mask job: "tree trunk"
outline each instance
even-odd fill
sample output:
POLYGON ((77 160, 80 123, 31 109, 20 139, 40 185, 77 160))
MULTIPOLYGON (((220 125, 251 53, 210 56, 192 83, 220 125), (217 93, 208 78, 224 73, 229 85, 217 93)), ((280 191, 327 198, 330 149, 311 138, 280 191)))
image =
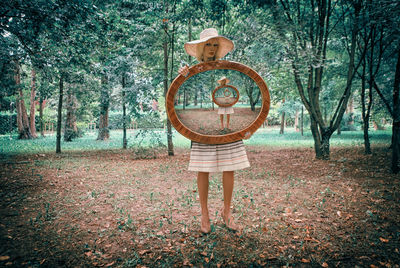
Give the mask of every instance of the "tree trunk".
POLYGON ((19 134, 19 139, 31 139, 33 138, 31 134, 27 112, 23 97, 23 93, 20 83, 21 85, 20 68, 19 64, 16 60, 15 63, 15 77, 14 75, 15 82, 18 88, 18 96, 16 101, 17 111, 17 122, 19 134))
POLYGON ((64 77, 63 73, 60 73, 59 90, 59 99, 58 106, 57 125, 56 144, 56 153, 61 153, 61 135, 62 117, 62 106, 63 98, 64 80, 63 82, 64 77))
POLYGON ((281 118, 280 133, 280 134, 284 134, 285 126, 285 112, 282 112, 281 118))
POLYGON ((294 127, 296 132, 299 132, 300 128, 299 127, 299 112, 296 108, 295 117, 294 127))
POLYGON ((399 94, 400 88, 400 48, 398 51, 398 55, 396 67, 394 83, 393 92, 393 115, 394 115, 393 119, 392 136, 393 136, 392 141, 392 172, 396 174, 399 173, 400 169, 399 156, 400 158, 400 97, 399 99, 400 93, 399 94))
POLYGON ((39 116, 40 132, 42 137, 45 137, 44 130, 43 114, 45 103, 42 97, 40 95, 39 104, 39 116))
MULTIPOLYGON (((193 19, 189 18, 188 25, 188 41, 192 41, 192 20, 193 19)), ((197 106, 198 104, 198 97, 199 91, 198 87, 195 87, 194 90, 194 106, 197 106)), ((191 62, 191 57, 192 56, 188 55, 188 63, 190 66, 191 62)))
POLYGON ((301 112, 301 125, 300 129, 301 131, 301 135, 304 136, 304 108, 302 105, 301 112))
POLYGON ((72 87, 68 87, 67 94, 66 106, 66 111, 67 111, 65 124, 64 135, 64 141, 69 142, 71 142, 74 138, 78 137, 78 131, 76 123, 76 98, 73 93, 72 87))
POLYGON ((31 88, 30 107, 30 118, 29 116, 30 123, 30 127, 31 133, 33 138, 37 138, 35 122, 35 105, 36 87, 36 72, 34 68, 32 68, 31 73, 32 78, 31 79, 31 88))
POLYGON ((127 123, 126 116, 126 103, 125 96, 126 78, 124 73, 122 76, 122 82, 121 80, 122 86, 122 100, 123 118, 123 149, 127 149, 127 138, 126 121, 127 123))
POLYGON ((347 126, 349 130, 355 130, 354 127, 354 105, 353 94, 351 93, 346 110, 346 112, 345 112, 348 116, 347 126))
POLYGON ((109 125, 108 118, 109 103, 110 101, 108 82, 108 78, 106 74, 103 74, 101 80, 101 90, 100 109, 99 126, 99 130, 97 140, 107 140, 111 137, 110 136, 108 125, 109 125))
MULTIPOLYGON (((166 94, 168 90, 168 39, 168 35, 167 37, 168 28, 167 21, 164 21, 164 39, 163 43, 164 59, 164 82, 163 80, 164 88, 164 97, 166 97, 166 94)), ((174 155, 173 147, 172 134, 172 129, 170 120, 167 117, 167 137, 168 149, 168 153, 169 157, 174 155)))

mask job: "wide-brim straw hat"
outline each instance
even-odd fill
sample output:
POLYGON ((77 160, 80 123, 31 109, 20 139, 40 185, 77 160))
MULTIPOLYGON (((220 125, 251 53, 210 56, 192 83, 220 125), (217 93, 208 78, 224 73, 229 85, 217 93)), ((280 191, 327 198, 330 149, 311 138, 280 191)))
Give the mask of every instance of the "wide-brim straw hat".
POLYGON ((229 83, 231 81, 226 77, 225 76, 223 77, 217 81, 220 85, 224 85, 229 83))
POLYGON ((229 39, 223 36, 218 35, 218 31, 214 28, 207 28, 200 33, 200 38, 201 39, 192 41, 185 43, 184 47, 187 53, 191 56, 197 57, 196 58, 200 61, 202 61, 201 56, 203 55, 199 55, 202 51, 200 52, 198 48, 199 46, 203 46, 208 40, 215 38, 218 40, 218 45, 219 43, 218 49, 215 56, 216 59, 219 59, 223 57, 228 53, 233 50, 234 46, 234 42, 229 39))

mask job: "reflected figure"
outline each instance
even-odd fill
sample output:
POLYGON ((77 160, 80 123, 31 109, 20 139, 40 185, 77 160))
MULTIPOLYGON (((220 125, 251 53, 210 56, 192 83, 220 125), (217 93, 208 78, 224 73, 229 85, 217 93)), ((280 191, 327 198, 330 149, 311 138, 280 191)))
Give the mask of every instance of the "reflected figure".
MULTIPOLYGON (((234 110, 232 106, 224 107, 219 106, 218 111, 219 116, 220 114, 221 128, 223 131, 224 129, 224 115, 226 115, 226 129, 229 130, 230 116, 230 115, 234 113, 234 110)), ((226 85, 231 80, 227 79, 229 78, 223 77, 221 79, 217 81, 221 86, 226 85)), ((230 98, 232 94, 227 88, 223 93, 225 98, 230 98)))
MULTIPOLYGON (((198 171, 197 183, 201 208, 201 226, 200 230, 204 233, 209 233, 211 229, 208 205, 209 172, 223 172, 222 180, 223 188, 224 205, 220 213, 225 224, 229 229, 237 230, 240 228, 234 223, 230 208, 231 204, 234 182, 234 171, 246 168, 250 166, 242 140, 232 143, 219 145, 207 144, 192 142, 189 166, 189 171, 198 171)), ((234 48, 233 42, 227 38, 219 35, 215 28, 204 29, 200 34, 200 39, 186 43, 184 47, 186 52, 190 55, 195 57, 201 62, 213 61, 223 57, 234 48)), ((185 66, 179 69, 180 74, 186 76, 189 74, 189 67, 185 66)), ((251 136, 250 132, 247 138, 251 136)))

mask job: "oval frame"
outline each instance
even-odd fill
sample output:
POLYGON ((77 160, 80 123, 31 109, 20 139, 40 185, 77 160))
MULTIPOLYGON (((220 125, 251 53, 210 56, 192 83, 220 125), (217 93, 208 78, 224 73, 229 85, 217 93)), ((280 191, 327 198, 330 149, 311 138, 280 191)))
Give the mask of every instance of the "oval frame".
POLYGON ((236 87, 235 87, 231 85, 220 85, 214 89, 212 94, 213 102, 217 105, 221 107, 230 107, 234 105, 238 102, 240 96, 239 92, 236 87), (227 87, 231 88, 235 91, 236 91, 237 96, 235 101, 233 103, 229 104, 219 104, 216 99, 215 97, 215 93, 220 89, 222 88, 226 88, 227 87))
POLYGON ((251 135, 261 126, 267 117, 270 106, 270 96, 268 88, 265 82, 259 74, 251 68, 243 64, 235 62, 223 60, 216 60, 218 61, 203 62, 190 67, 189 69, 189 73, 186 77, 182 75, 178 75, 171 84, 166 95, 166 109, 168 117, 171 123, 178 132, 187 138, 195 142, 206 144, 224 144, 234 142, 243 139, 250 134, 251 135), (174 105, 175 96, 180 86, 189 78, 199 73, 216 69, 225 69, 236 70, 251 78, 258 86, 262 96, 262 103, 260 112, 255 120, 247 127, 239 131, 223 135, 207 135, 198 133, 186 127, 179 119, 176 113, 174 105))

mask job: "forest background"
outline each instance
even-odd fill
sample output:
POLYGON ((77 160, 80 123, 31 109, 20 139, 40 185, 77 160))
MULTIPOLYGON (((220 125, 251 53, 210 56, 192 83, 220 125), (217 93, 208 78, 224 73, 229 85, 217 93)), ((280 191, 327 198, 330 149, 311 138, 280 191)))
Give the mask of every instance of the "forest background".
POLYGON ((156 1, 122 0, 107 1, 79 0, 9 0, 0 4, 0 266, 38 266, 169 267, 173 266, 220 267, 290 267, 397 267, 400 262, 400 206, 399 153, 400 108, 399 95, 400 73, 400 2, 396 0, 312 0, 308 1, 292 0, 160 0, 156 1), (222 196, 221 174, 211 174, 209 200, 212 230, 208 236, 198 233, 200 213, 195 173, 187 171, 190 141, 171 128, 165 113, 165 93, 181 65, 196 65, 196 60, 187 56, 183 48, 185 42, 198 39, 200 31, 211 26, 235 42, 235 49, 223 59, 242 63, 255 69, 266 80, 271 96, 271 107, 266 123, 245 144, 251 168, 236 172, 232 213, 243 229, 235 233, 227 229, 218 217, 222 196))
POLYGON ((8 132, 17 133, 19 139, 35 138, 51 127, 57 131, 57 152, 61 152, 62 131, 65 141, 72 141, 90 127, 98 129, 97 140, 108 140, 110 129, 124 129, 123 148, 127 148, 126 128, 156 128, 168 126, 168 153, 173 155, 172 132, 164 110, 164 94, 180 66, 195 64, 195 60, 185 54, 183 44, 198 37, 200 31, 207 27, 217 27, 221 34, 235 41, 236 49, 225 58, 252 66, 267 82, 272 98, 272 107, 268 120, 269 125, 281 124, 281 134, 287 122, 299 129, 304 126, 312 132, 316 158, 329 159, 329 142, 334 131, 362 129, 364 133, 365 153, 371 153, 368 131, 372 124, 377 130, 392 124, 392 170, 398 173, 399 83, 399 3, 395 1, 271 1, 243 1, 210 0, 206 1, 72 1, 11 1, 1 6, 1 85, 0 106, 2 135, 8 132))

